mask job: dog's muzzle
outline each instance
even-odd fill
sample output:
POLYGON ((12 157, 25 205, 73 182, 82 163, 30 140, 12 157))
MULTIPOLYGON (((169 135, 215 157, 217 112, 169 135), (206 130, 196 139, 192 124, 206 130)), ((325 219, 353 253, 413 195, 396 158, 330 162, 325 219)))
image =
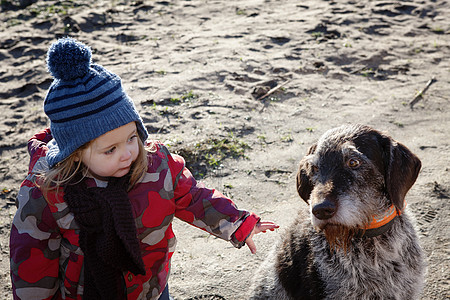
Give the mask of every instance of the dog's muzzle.
POLYGON ((320 220, 325 220, 329 219, 335 215, 336 211, 336 206, 332 201, 325 199, 324 201, 318 204, 315 204, 312 208, 312 212, 315 217, 320 220))

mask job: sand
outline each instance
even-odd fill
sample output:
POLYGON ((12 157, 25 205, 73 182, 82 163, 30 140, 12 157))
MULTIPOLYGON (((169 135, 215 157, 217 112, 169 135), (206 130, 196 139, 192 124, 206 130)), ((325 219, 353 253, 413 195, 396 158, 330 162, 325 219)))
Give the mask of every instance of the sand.
POLYGON ((407 196, 408 208, 416 218, 421 243, 427 255, 428 271, 422 299, 446 299, 450 294, 449 224, 450 214, 449 138, 450 54, 450 3, 446 1, 312 1, 270 0, 226 1, 194 1, 94 1, 2 1, 0 17, 0 177, 2 189, 0 203, 0 299, 11 299, 8 250, 10 224, 16 209, 14 203, 20 183, 26 175, 28 162, 26 143, 33 134, 48 124, 42 108, 43 99, 52 80, 45 67, 45 54, 48 47, 56 38, 69 35, 92 46, 94 60, 121 76, 127 92, 134 100, 152 137, 163 141, 175 152, 185 155, 191 169, 198 179, 230 196, 238 206, 258 213, 264 220, 272 220, 282 225, 278 231, 255 236, 258 254, 253 255, 245 248, 237 250, 228 244, 178 220, 173 225, 179 241, 173 260, 170 291, 177 300, 198 299, 246 299, 251 279, 267 252, 293 220, 298 209, 306 204, 295 194, 295 175, 298 162, 312 143, 328 129, 346 123, 363 123, 388 133, 411 149, 422 160, 423 168, 416 183, 407 196), (421 95, 414 104, 409 105, 421 90, 421 95))

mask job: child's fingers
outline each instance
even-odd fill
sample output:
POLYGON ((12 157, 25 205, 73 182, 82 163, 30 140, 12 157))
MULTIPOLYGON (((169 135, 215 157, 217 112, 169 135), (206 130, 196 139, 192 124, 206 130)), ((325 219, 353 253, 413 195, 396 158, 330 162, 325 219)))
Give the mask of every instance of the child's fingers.
POLYGON ((246 240, 245 242, 249 248, 252 254, 256 254, 256 247, 254 242, 252 238, 254 234, 257 234, 261 232, 265 232, 268 230, 274 231, 273 230, 280 227, 276 224, 272 222, 261 222, 261 221, 256 224, 251 234, 246 240))
POLYGON ((245 242, 253 255, 254 254, 256 253, 256 247, 254 242, 251 237, 248 237, 246 241, 245 242))
POLYGON ((279 228, 279 225, 276 224, 272 222, 266 222, 262 221, 256 224, 258 232, 266 232, 267 230, 274 231, 274 229, 279 228))

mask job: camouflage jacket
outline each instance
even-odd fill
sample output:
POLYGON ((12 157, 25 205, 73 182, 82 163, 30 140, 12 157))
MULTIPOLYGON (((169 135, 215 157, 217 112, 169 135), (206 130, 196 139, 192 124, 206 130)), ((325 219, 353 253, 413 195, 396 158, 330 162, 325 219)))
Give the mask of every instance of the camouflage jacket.
MULTIPOLYGON (((157 152, 148 154, 149 162, 147 172, 142 180, 129 192, 143 258, 146 268, 146 275, 123 274, 129 299, 157 299, 167 284, 170 266, 170 261, 175 249, 176 239, 172 230, 172 222, 174 217, 178 218, 232 243, 236 247, 241 247, 259 219, 256 215, 243 210, 239 210, 232 201, 213 189, 208 189, 196 182, 189 170, 185 167, 183 158, 170 153, 161 143, 156 142, 157 152)), ((36 183, 39 174, 48 169, 45 156, 48 149, 47 144, 52 138, 50 130, 46 128, 29 140, 28 149, 31 158, 28 175, 21 185, 17 199, 17 211, 13 221, 10 238, 10 255, 11 275, 14 299, 81 299, 83 288, 83 255, 78 242, 78 227, 63 198, 62 193, 48 193, 45 198, 36 183)), ((88 178, 88 186, 103 186, 107 183, 88 178)))

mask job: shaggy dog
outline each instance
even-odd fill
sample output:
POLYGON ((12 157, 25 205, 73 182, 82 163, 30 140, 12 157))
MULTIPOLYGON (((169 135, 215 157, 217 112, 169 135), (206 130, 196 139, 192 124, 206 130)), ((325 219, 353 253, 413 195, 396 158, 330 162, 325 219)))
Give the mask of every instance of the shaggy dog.
POLYGON ((301 160, 297 176, 297 189, 300 196, 309 206, 309 215, 301 212, 280 243, 260 268, 252 289, 251 299, 346 299, 370 300, 379 299, 418 299, 423 286, 425 268, 423 254, 414 227, 405 209, 405 195, 415 182, 421 167, 421 161, 403 145, 384 134, 369 127, 360 125, 347 125, 327 131, 316 143, 310 147, 306 156, 301 160))

